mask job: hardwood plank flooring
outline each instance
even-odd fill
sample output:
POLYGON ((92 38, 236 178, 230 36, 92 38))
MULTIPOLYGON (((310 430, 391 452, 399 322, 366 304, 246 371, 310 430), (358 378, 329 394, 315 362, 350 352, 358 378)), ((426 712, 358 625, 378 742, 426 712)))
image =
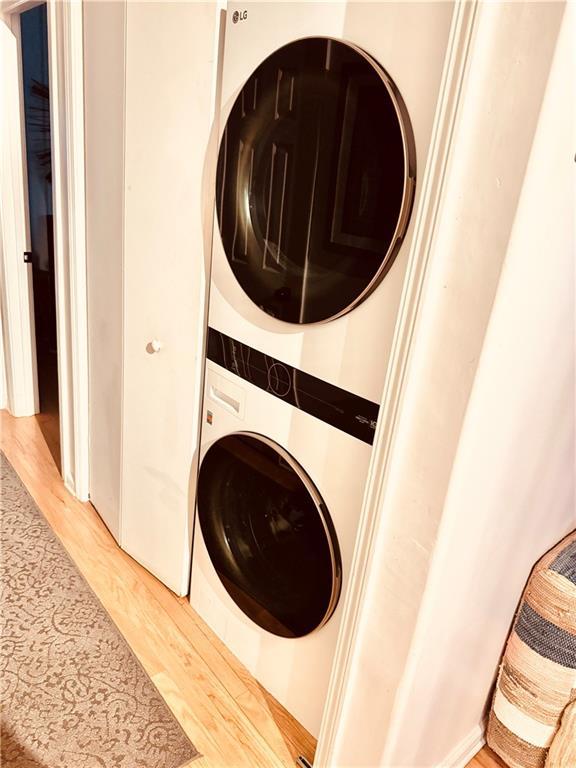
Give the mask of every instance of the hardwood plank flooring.
MULTIPOLYGON (((284 768, 293 764, 300 753, 312 762, 316 745, 315 739, 277 702, 262 688, 191 608, 186 598, 179 598, 119 548, 91 504, 78 502, 65 488, 53 458, 54 446, 47 443, 45 435, 57 434, 57 425, 35 418, 15 418, 0 410, 0 446, 82 573, 113 619, 190 738, 204 756, 193 764, 199 768, 284 768)), ((501 768, 505 764, 485 746, 470 762, 468 768, 501 768)))

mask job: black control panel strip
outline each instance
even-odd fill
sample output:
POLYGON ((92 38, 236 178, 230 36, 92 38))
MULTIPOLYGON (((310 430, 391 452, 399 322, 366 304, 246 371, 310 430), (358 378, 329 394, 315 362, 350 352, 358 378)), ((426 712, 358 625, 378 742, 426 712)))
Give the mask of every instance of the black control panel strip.
POLYGON ((207 357, 213 362, 272 395, 309 414, 369 444, 373 443, 379 409, 379 405, 308 374, 248 346, 210 327, 208 333, 207 357))

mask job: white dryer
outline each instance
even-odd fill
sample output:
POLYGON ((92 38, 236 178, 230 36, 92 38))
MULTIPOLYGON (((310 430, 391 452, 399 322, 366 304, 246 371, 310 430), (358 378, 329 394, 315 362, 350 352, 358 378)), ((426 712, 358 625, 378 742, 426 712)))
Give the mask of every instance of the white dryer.
POLYGON ((419 180, 425 171, 453 10, 451 3, 264 3, 228 4, 222 84, 221 137, 217 172, 205 392, 190 595, 191 603, 249 670, 313 735, 318 735, 339 626, 378 414, 420 195, 419 180))
POLYGON ((216 187, 209 326, 338 386, 377 402, 381 399, 414 226, 428 154, 452 13, 452 3, 373 2, 367 3, 228 3, 221 91, 220 140, 216 187))

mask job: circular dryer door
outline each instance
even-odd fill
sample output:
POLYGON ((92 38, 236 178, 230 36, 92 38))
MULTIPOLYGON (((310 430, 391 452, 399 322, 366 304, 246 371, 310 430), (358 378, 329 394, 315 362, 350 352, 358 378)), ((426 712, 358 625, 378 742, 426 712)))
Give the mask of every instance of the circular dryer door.
POLYGON ((235 433, 216 441, 207 452, 200 468, 198 490, 198 516, 205 544, 219 578, 233 600, 247 616, 264 629, 276 635, 293 638, 305 635, 320 627, 329 619, 337 604, 341 585, 341 562, 336 535, 328 513, 319 494, 303 470, 286 451, 268 439, 252 433, 235 433))
POLYGON ((396 87, 382 68, 364 52, 354 46, 326 38, 307 38, 284 46, 264 61, 244 85, 229 114, 219 151, 216 206, 222 242, 233 273, 248 297, 267 313, 283 321, 302 324, 329 320, 345 313, 366 298, 384 276, 395 257, 406 230, 413 201, 415 170, 414 142, 407 111, 396 87))

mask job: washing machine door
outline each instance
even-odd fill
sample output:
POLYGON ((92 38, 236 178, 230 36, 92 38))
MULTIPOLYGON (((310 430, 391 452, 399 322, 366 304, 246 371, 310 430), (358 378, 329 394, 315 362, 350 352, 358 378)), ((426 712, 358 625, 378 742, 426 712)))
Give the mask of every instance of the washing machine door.
POLYGON ((413 198, 415 174, 414 142, 408 114, 398 91, 385 71, 367 54, 354 46, 326 38, 307 38, 284 46, 263 62, 244 85, 228 117, 219 152, 216 198, 217 216, 223 246, 234 275, 250 299, 269 314, 287 322, 302 324, 329 320, 347 312, 369 295, 386 273, 398 251, 408 224, 413 198))
POLYGON ((234 433, 216 441, 207 452, 202 462, 199 475, 197 510, 203 539, 216 572, 229 595, 243 612, 262 628, 276 635, 292 638, 303 636, 319 628, 329 619, 337 604, 341 586, 341 562, 338 544, 333 524, 318 492, 304 471, 284 449, 268 439, 253 433, 234 433))

